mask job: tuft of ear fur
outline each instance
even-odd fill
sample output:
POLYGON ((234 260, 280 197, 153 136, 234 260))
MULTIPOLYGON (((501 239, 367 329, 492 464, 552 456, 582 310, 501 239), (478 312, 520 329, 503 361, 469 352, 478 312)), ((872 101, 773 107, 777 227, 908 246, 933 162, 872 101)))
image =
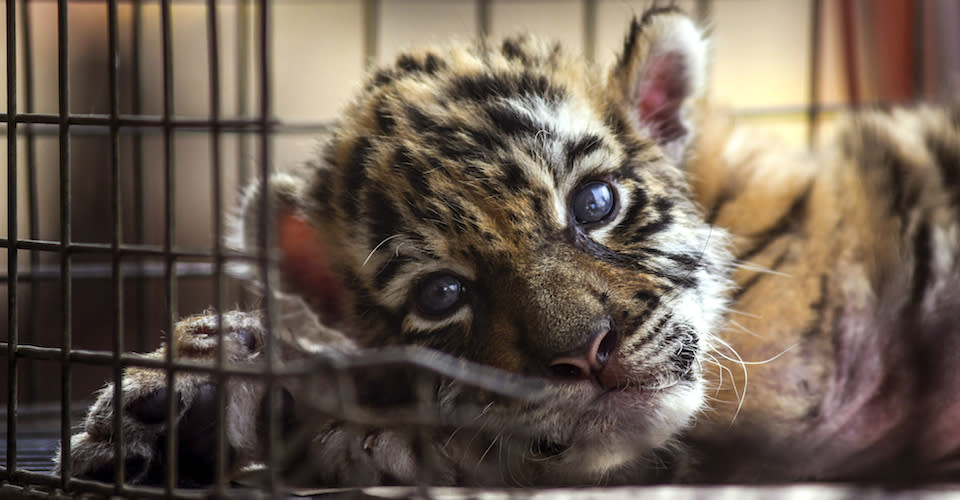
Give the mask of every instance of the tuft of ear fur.
POLYGON ((694 133, 692 115, 694 105, 705 92, 708 54, 708 44, 703 34, 691 19, 674 7, 660 7, 647 10, 640 19, 634 18, 621 55, 609 76, 608 89, 613 98, 621 102, 624 110, 637 129, 648 134, 671 157, 679 163, 683 160, 694 133))

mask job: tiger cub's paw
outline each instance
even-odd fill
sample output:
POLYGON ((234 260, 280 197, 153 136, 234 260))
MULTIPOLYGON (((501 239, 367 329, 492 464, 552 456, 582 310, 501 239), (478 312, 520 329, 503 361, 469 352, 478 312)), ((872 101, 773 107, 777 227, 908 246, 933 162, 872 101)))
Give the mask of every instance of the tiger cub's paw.
MULTIPOLYGON (((116 470, 113 418, 119 406, 122 420, 125 481, 135 484, 162 484, 167 461, 166 444, 169 426, 167 419, 171 393, 175 399, 174 417, 176 426, 178 477, 180 486, 192 486, 212 483, 216 454, 217 386, 211 374, 196 372, 175 372, 174 390, 170 391, 166 370, 132 367, 124 370, 120 406, 114 401, 114 384, 109 384, 100 391, 85 420, 82 432, 72 437, 70 455, 73 475, 82 478, 113 482, 116 470)), ((264 330, 258 315, 239 312, 222 314, 223 328, 217 329, 217 314, 190 317, 177 323, 174 334, 174 344, 178 360, 206 361, 211 367, 216 358, 218 339, 222 331, 227 360, 232 363, 255 363, 262 349, 264 330)), ((228 460, 233 463, 254 457, 258 449, 256 421, 263 390, 253 379, 231 377, 228 382, 227 417, 228 460)), ((165 346, 149 354, 148 358, 162 360, 167 356, 165 346)), ((57 470, 62 467, 62 457, 58 451, 57 470)))
POLYGON ((295 484, 319 484, 335 486, 407 485, 426 484, 440 486, 457 486, 460 473, 443 445, 443 440, 431 435, 420 435, 413 429, 392 429, 374 428, 338 421, 326 425, 311 443, 300 468, 294 464, 285 471, 286 479, 295 484))

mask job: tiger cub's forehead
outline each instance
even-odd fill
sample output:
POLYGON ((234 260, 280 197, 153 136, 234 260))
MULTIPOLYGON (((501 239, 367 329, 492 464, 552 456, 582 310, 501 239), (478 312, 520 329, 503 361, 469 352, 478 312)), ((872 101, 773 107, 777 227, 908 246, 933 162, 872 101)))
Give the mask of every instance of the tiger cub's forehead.
MULTIPOLYGON (((360 205, 343 210, 379 220, 366 240, 371 250, 389 238, 405 234, 424 239, 454 233, 467 242, 470 235, 508 247, 511 241, 527 240, 534 228, 563 228, 568 222, 567 199, 571 190, 586 178, 600 178, 622 167, 625 153, 610 124, 612 106, 604 101, 601 73, 555 46, 526 36, 494 44, 459 44, 400 55, 394 65, 375 72, 342 121, 334 140, 335 166, 347 203, 360 205)), ((449 253, 450 249, 437 249, 437 253, 449 253)))

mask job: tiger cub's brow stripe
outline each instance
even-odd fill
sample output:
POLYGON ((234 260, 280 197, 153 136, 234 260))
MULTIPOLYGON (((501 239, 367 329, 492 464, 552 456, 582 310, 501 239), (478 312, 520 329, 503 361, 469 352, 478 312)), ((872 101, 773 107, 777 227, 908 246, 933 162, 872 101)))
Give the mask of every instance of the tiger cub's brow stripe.
POLYGON ((566 155, 566 169, 568 172, 573 170, 575 163, 579 160, 589 155, 598 149, 603 145, 603 139, 599 136, 592 134, 587 134, 573 140, 569 140, 565 143, 566 155))

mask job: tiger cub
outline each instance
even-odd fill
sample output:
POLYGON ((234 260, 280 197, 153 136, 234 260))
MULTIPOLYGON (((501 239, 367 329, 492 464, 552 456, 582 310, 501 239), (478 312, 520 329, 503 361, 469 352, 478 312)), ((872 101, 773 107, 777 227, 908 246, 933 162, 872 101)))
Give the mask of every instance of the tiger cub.
MULTIPOLYGON (((428 427, 309 413, 310 399, 334 391, 335 382, 281 381, 280 418, 306 434, 288 471, 301 481, 331 485, 410 483, 493 485, 619 484, 658 481, 758 481, 896 478, 905 480, 960 477, 960 186, 960 109, 924 108, 865 113, 851 118, 835 145, 813 153, 795 153, 712 112, 706 104, 707 40, 693 22, 673 7, 655 7, 633 21, 617 63, 604 72, 552 44, 528 36, 438 47, 407 53, 371 75, 314 162, 275 175, 267 189, 252 189, 238 235, 239 247, 256 248, 259 202, 264 192, 274 203, 280 291, 273 338, 284 360, 394 346, 418 346, 537 383, 537 398, 505 395, 509 380, 481 387, 443 376, 425 391, 441 424, 428 427)), ((204 374, 179 374, 173 391, 160 370, 130 368, 123 381, 123 409, 114 410, 111 386, 104 390, 70 449, 74 473, 109 480, 113 477, 112 414, 123 410, 127 480, 151 483, 162 477, 166 402, 176 394, 182 480, 209 481, 212 440, 194 438, 216 418, 214 379, 204 374)), ((173 336, 179 357, 212 361, 218 339, 226 343, 228 360, 245 366, 261 364, 265 330, 258 314, 230 312, 218 330, 214 313, 185 319, 173 336)), ((235 377, 228 382, 227 436, 234 465, 264 460, 260 381, 235 377)), ((392 377, 360 372, 373 399, 406 399, 392 377)))

